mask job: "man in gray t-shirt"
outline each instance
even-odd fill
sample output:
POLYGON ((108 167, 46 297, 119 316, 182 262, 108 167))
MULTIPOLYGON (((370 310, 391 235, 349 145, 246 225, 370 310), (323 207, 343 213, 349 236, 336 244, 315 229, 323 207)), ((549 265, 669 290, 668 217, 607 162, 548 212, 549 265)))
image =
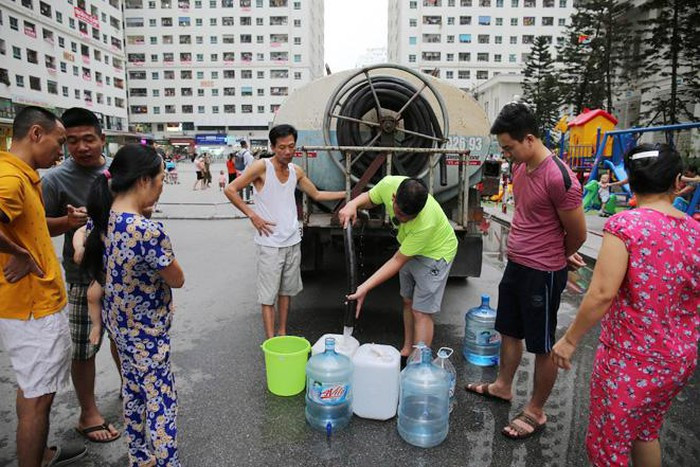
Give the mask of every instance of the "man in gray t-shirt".
MULTIPOLYGON (((88 440, 98 442, 108 442, 116 439, 121 435, 112 425, 107 423, 97 408, 94 394, 95 372, 95 356, 100 347, 89 343, 90 323, 87 306, 87 291, 90 279, 74 261, 73 234, 87 222, 86 204, 91 186, 96 177, 107 169, 111 162, 102 153, 105 141, 99 120, 91 111, 81 108, 73 108, 66 111, 61 117, 66 128, 67 146, 71 157, 62 164, 48 171, 41 180, 48 227, 52 236, 64 235, 63 256, 62 260, 68 287, 69 323, 73 345, 71 372, 81 411, 77 429, 88 440)), ((112 343, 112 354, 119 368, 116 349, 112 343)))

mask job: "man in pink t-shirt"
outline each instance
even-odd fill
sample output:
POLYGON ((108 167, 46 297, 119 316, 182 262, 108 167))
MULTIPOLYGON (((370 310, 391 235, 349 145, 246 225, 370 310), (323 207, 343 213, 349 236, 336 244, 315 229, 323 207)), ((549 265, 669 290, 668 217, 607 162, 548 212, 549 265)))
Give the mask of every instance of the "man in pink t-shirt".
POLYGON ((524 338, 527 351, 535 354, 535 372, 532 398, 522 411, 502 432, 505 436, 516 439, 526 438, 541 430, 548 420, 543 408, 557 377, 557 368, 550 356, 554 342, 560 297, 567 283, 568 266, 578 267, 585 264, 576 252, 586 239, 586 229, 582 203, 581 185, 569 167, 548 149, 541 141, 536 118, 526 105, 521 103, 509 103, 502 109, 491 129, 491 133, 496 135, 505 155, 513 160, 513 187, 516 209, 508 239, 508 263, 500 284, 496 328, 502 336, 499 375, 494 383, 468 384, 467 391, 505 401, 511 401, 513 379, 522 357, 524 338))

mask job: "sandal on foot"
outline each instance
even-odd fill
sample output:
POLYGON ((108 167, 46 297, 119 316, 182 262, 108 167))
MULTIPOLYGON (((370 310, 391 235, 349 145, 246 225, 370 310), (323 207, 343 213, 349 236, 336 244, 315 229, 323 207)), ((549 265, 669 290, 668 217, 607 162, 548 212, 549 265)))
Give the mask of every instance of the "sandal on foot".
POLYGON ((117 435, 111 435, 110 425, 106 422, 102 424, 82 429, 76 426, 76 431, 85 438, 89 441, 97 443, 107 443, 112 442, 120 438, 121 432, 117 431, 117 435), (89 434, 98 431, 105 431, 109 433, 111 437, 106 439, 97 439, 89 436, 89 434))
POLYGON ((480 384, 470 383, 465 386, 466 391, 483 397, 496 400, 501 402, 510 403, 511 400, 503 398, 494 394, 490 393, 488 387, 490 383, 486 383, 480 384))
POLYGON ((546 423, 538 423, 537 420, 523 411, 512 420, 509 425, 502 430, 503 435, 511 439, 519 440, 528 438, 536 434, 544 429, 546 423), (528 431, 519 425, 513 423, 517 420, 520 420, 532 428, 532 431, 528 431), (516 432, 515 435, 508 432, 506 429, 507 427, 516 432))
POLYGON ((48 449, 55 452, 54 456, 51 459, 46 465, 46 467, 56 467, 68 465, 87 455, 87 448, 84 446, 73 446, 65 447, 55 446, 48 449))

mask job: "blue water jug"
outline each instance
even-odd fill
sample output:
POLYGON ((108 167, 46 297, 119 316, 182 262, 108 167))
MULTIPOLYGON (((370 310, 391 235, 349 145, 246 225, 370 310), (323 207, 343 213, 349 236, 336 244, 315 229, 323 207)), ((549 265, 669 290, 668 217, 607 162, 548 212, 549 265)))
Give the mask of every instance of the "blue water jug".
POLYGON ((407 365, 401 374, 400 387, 401 394, 399 404, 397 425, 400 436, 407 442, 415 446, 426 448, 436 446, 446 439, 449 429, 449 391, 450 385, 448 372, 432 363, 432 352, 427 346, 421 350, 421 360, 419 364, 407 365))
POLYGON ((335 339, 330 337, 325 340, 325 351, 314 356, 308 361, 306 367, 307 383, 305 416, 309 424, 315 429, 323 431, 330 435, 333 431, 345 427, 349 422, 352 416, 352 383, 353 365, 349 357, 335 352, 335 339))
POLYGON ((463 344, 463 356, 469 362, 478 366, 489 366, 498 365, 499 360, 501 336, 495 329, 496 311, 489 306, 490 297, 485 294, 481 296, 481 306, 470 309, 465 315, 465 334, 463 344))

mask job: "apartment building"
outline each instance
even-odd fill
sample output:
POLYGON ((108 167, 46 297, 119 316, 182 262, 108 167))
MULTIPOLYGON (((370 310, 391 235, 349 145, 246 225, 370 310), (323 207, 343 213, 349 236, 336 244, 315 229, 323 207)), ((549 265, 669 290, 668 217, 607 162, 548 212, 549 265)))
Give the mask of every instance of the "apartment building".
POLYGON ((135 130, 154 134, 157 139, 176 145, 221 146, 245 139, 256 145, 266 145, 268 126, 282 102, 292 91, 323 74, 323 42, 324 8, 321 0, 124 0, 124 14, 130 123, 135 130))
POLYGON ((389 0, 388 61, 429 73, 437 68, 440 77, 467 91, 472 91, 477 86, 499 74, 520 74, 528 57, 535 37, 544 36, 549 38, 554 53, 554 46, 564 40, 563 33, 573 11, 573 0, 389 0))
POLYGON ((18 111, 25 105, 37 105, 49 108, 58 114, 71 107, 78 106, 87 107, 97 114, 109 136, 118 137, 128 130, 126 95, 125 60, 120 0, 68 0, 64 1, 18 0, 0 0, 0 149, 6 149, 9 144, 12 120, 18 111))

